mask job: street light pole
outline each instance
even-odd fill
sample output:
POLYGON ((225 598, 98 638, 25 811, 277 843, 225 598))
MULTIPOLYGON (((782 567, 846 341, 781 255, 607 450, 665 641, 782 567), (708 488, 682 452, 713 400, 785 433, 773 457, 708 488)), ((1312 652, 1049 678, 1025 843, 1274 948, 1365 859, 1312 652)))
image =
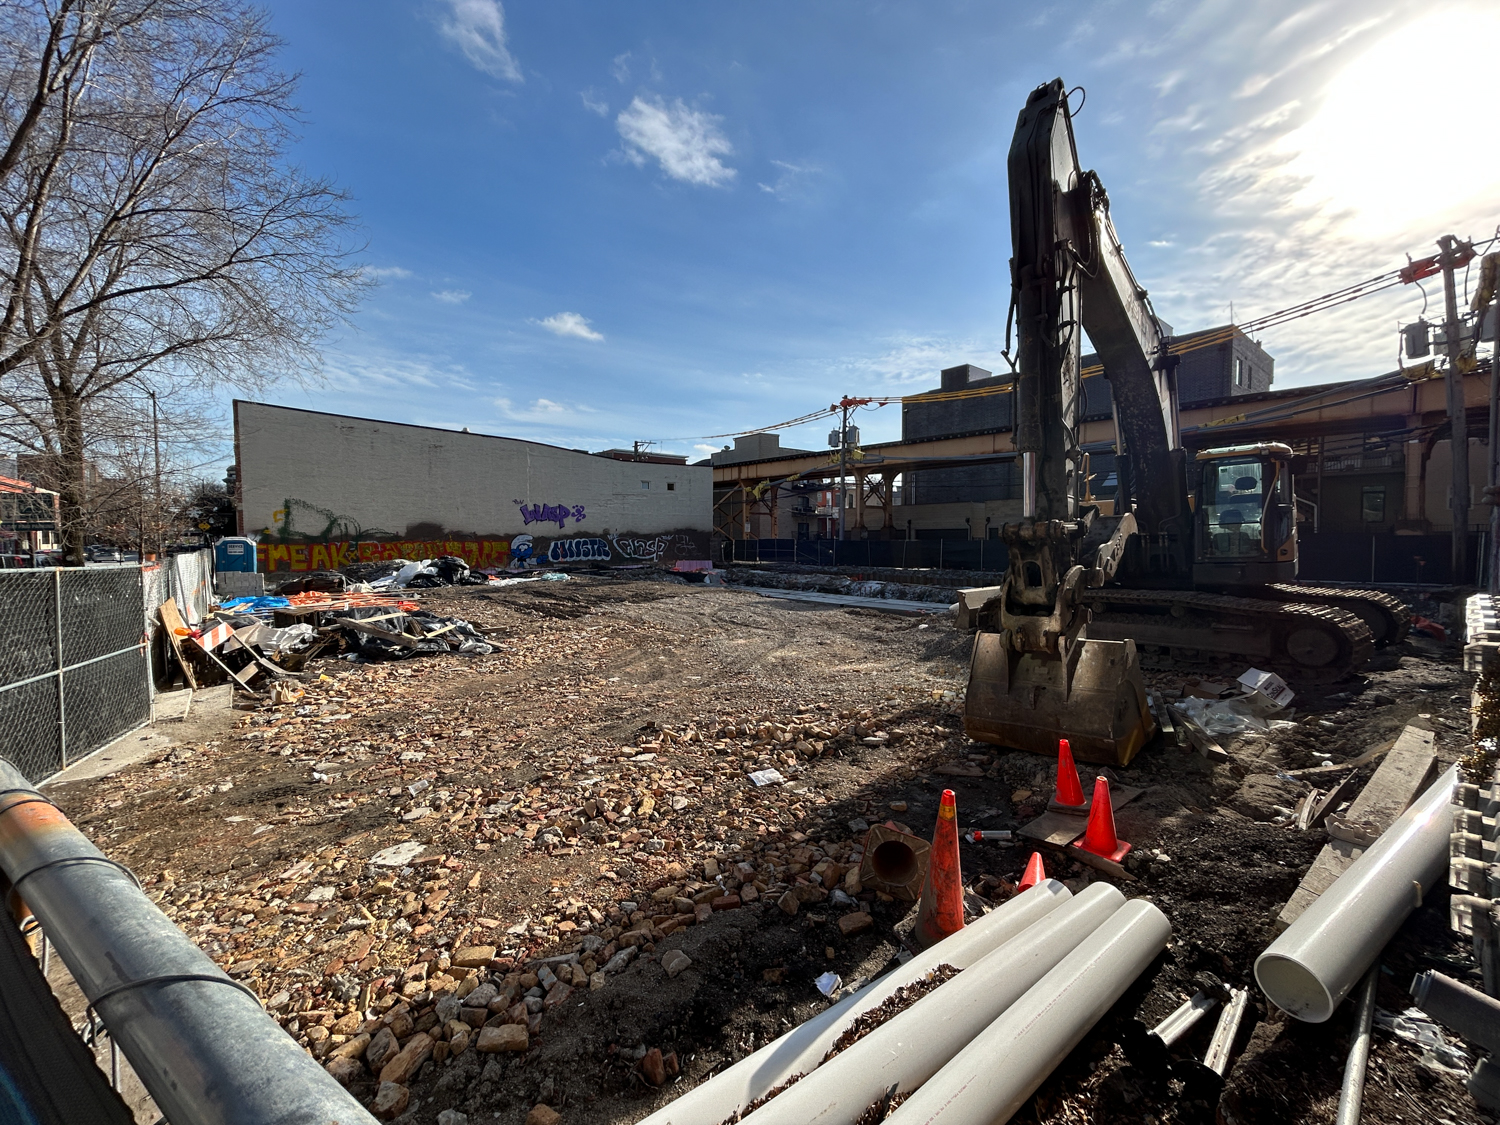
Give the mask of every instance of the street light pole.
POLYGON ((1448 234, 1437 241, 1441 251, 1440 262, 1443 274, 1446 318, 1445 325, 1446 347, 1449 362, 1446 374, 1446 395, 1450 429, 1450 506, 1452 522, 1452 581, 1458 585, 1466 584, 1468 552, 1468 515, 1470 502, 1467 417, 1460 358, 1461 350, 1455 279, 1455 267, 1458 256, 1454 251, 1458 240, 1448 234))

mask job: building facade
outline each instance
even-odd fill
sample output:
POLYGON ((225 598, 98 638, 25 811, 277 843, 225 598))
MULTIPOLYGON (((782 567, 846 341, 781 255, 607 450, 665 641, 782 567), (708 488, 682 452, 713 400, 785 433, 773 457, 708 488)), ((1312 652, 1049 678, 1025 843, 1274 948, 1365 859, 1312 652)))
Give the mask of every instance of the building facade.
POLYGON ((316 570, 365 561, 457 555, 476 568, 522 569, 543 564, 582 562, 631 565, 707 559, 711 516, 711 469, 664 457, 625 460, 521 440, 239 401, 234 404, 238 532, 258 538, 262 570, 316 570))

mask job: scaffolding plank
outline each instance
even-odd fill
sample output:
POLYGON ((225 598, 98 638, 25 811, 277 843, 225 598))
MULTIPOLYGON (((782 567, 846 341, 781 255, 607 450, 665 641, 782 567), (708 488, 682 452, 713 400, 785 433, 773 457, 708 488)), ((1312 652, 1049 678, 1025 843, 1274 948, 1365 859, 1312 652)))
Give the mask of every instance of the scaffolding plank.
POLYGON ((1359 857, 1367 844, 1389 828, 1429 784, 1437 765, 1433 733, 1413 726, 1407 726, 1368 783, 1339 822, 1345 829, 1346 838, 1333 838, 1320 852, 1277 918, 1277 931, 1285 930, 1359 857))

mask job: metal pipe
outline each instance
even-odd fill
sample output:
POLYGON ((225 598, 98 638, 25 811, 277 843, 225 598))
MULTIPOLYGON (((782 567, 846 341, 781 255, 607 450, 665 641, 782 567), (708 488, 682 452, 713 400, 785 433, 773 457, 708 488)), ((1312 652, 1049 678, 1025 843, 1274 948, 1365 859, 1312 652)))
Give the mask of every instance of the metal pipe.
POLYGON ((1070 953, 1101 928, 1108 930, 1124 906, 1124 896, 1110 884, 1096 883, 1033 926, 878 1027, 745 1118, 742 1125, 853 1125, 894 1086, 898 1094, 921 1087, 1070 953))
POLYGON ((1337 1111, 1334 1125, 1359 1125, 1372 1033, 1380 966, 1377 960, 1370 968, 1360 986, 1356 1011, 1354 1033, 1350 1042, 1337 1111))
POLYGON ((1416 975, 1410 990, 1415 1005, 1468 1041, 1483 1047, 1492 1055, 1500 1055, 1500 1001, 1434 970, 1416 975))
POLYGON ((1255 962, 1255 978, 1270 1000, 1287 1013, 1306 1022, 1321 1023, 1329 1018, 1429 889, 1447 871, 1450 819, 1447 808, 1457 777, 1457 766, 1450 768, 1283 933, 1255 962))
POLYGON ((1216 1005, 1217 999, 1200 991, 1188 1000, 1151 1030, 1150 1034, 1156 1036, 1164 1046, 1171 1046, 1185 1035, 1216 1005))
POLYGON ((832 1044, 857 1018, 884 1002, 896 991, 922 978, 941 963, 963 970, 1033 926, 1072 898, 1071 892, 1057 880, 1046 880, 952 935, 686 1093, 638 1124, 643 1125, 719 1125, 793 1076, 808 1073, 819 1066, 832 1044))
POLYGON ((1223 1012, 1204 1058, 1204 1065, 1222 1077, 1226 1072, 1236 1036, 1248 1003, 1249 988, 1232 990, 1232 995, 1223 1012))
POLYGON ((1034 518, 1037 513, 1037 473, 1036 452, 1028 451, 1022 453, 1023 498, 1023 518, 1034 518))
POLYGON ((1483 1059, 1478 1065, 1466 1083, 1466 1089, 1477 1102, 1489 1109, 1500 1108, 1500 1066, 1488 1059, 1483 1059))
POLYGON ((1166 946, 1172 930, 1166 918, 1156 906, 1139 899, 1127 902, 1101 928, 1094 932, 885 1120, 888 1125, 997 1125, 1008 1120, 1166 946))
POLYGON ((0 867, 43 925, 56 950, 168 1121, 198 1125, 253 1125, 315 1121, 323 1125, 367 1125, 375 1119, 269 1017, 249 991, 229 978, 149 901, 126 870, 107 858, 8 762, 0 758, 0 867))

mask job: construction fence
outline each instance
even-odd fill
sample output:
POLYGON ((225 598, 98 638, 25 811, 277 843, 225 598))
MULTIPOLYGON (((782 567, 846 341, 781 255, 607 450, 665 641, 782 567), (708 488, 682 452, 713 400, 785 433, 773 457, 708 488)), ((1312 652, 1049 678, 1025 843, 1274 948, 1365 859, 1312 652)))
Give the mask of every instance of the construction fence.
MULTIPOLYGON (((1451 569, 1451 535, 1400 535, 1390 532, 1369 534, 1336 532, 1302 533, 1298 535, 1299 580, 1388 585, 1421 585, 1478 584, 1485 579, 1479 568, 1487 556, 1485 532, 1471 534, 1469 564, 1456 580, 1451 569)), ((915 568, 1005 572, 1009 559, 1002 539, 959 539, 911 540, 842 540, 751 539, 721 540, 722 562, 770 563, 869 568, 915 568)))
POLYGON ((211 552, 180 555, 149 566, 103 566, 0 571, 0 752, 35 783, 150 721, 153 691, 151 651, 157 606, 172 596, 191 620, 201 620, 209 605, 211 552))
POLYGON ((998 539, 828 540, 765 539, 723 540, 724 562, 764 563, 791 563, 805 565, 874 568, 919 568, 1003 572, 1009 564, 1005 543, 998 539))

